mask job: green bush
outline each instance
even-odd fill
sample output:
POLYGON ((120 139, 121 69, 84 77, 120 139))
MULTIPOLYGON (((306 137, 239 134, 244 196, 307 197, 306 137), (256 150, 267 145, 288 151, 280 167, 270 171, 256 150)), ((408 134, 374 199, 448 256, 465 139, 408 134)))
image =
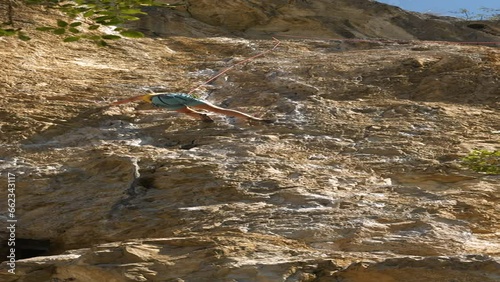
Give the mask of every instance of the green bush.
MULTIPOLYGON (((66 14, 67 18, 63 19, 57 19, 56 25, 50 26, 38 26, 35 30, 51 33, 62 36, 65 42, 73 42, 82 39, 87 39, 95 42, 100 45, 107 45, 105 40, 114 40, 122 37, 137 38, 145 36, 140 32, 123 28, 123 25, 128 22, 139 20, 139 16, 147 14, 140 9, 143 7, 152 6, 172 8, 177 6, 186 5, 182 3, 168 4, 153 0, 43 0, 25 0, 21 2, 30 5, 40 6, 44 9, 53 9, 58 10, 66 14), (104 26, 112 28, 116 33, 116 35, 102 34, 98 29, 104 26), (68 17, 71 21, 67 21, 68 17)), ((0 36, 17 36, 22 40, 30 40, 29 36, 19 28, 15 27, 14 12, 14 0, 0 0, 0 8, 4 6, 7 7, 6 20, 3 24, 0 17, 0 36)))
POLYGON ((480 172, 488 174, 500 174, 500 151, 476 150, 474 150, 461 160, 464 166, 477 172, 480 172))

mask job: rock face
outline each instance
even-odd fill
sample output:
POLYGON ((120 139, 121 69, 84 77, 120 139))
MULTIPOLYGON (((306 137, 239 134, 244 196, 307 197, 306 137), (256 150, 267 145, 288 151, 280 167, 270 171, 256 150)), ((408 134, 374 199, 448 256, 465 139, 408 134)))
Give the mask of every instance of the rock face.
POLYGON ((175 11, 155 8, 149 8, 148 12, 150 16, 144 18, 134 26, 153 35, 168 36, 174 35, 202 37, 209 35, 225 36, 232 35, 257 38, 267 38, 271 36, 282 35, 306 37, 349 38, 389 38, 403 40, 419 39, 424 40, 477 41, 496 41, 500 33, 500 26, 491 22, 467 22, 448 17, 439 17, 431 15, 407 12, 396 7, 366 0, 327 0, 307 1, 274 0, 270 1, 254 0, 187 0, 185 6, 178 7, 175 11))
MULTIPOLYGON (((403 24, 424 16, 407 13, 392 7, 365 1, 277 1, 217 1, 223 9, 210 9, 215 1, 190 1, 185 10, 162 12, 170 16, 165 24, 189 36, 119 41, 110 48, 100 48, 88 43, 65 43, 45 35, 28 43, 2 37, 0 54, 1 156, 2 178, 7 172, 16 175, 16 274, 9 274, 7 262, 2 263, 1 281, 466 281, 498 281, 500 277, 500 178, 475 173, 460 166, 460 158, 476 147, 499 151, 500 55, 498 48, 422 41, 394 42, 363 42, 281 38, 281 45, 275 51, 237 68, 195 92, 216 105, 237 109, 277 120, 273 125, 246 124, 214 115, 215 123, 207 125, 178 114, 135 103, 109 107, 110 101, 144 93, 149 89, 157 91, 188 92, 219 71, 274 46, 273 39, 247 39, 268 28, 290 25, 291 34, 301 34, 295 11, 286 22, 280 9, 300 11, 308 29, 315 22, 326 26, 321 35, 348 36, 327 30, 326 9, 335 4, 340 11, 371 15, 399 16, 403 35, 395 39, 419 39, 414 28, 403 24), (215 31, 232 37, 211 37, 215 31), (279 6, 275 16, 268 11, 279 6), (234 37, 238 32, 250 37, 234 37)), ((383 36, 366 31, 375 27, 372 21, 369 27, 358 24, 354 36, 383 36)), ((495 36, 472 28, 471 32, 490 39, 495 36)), ((453 27, 464 23, 435 19, 453 27)), ((9 215, 2 204, 1 216, 4 223, 9 215)), ((0 236, 5 243, 10 235, 2 228, 0 236)), ((7 200, 7 189, 1 189, 0 197, 7 200)), ((342 20, 343 15, 331 12, 331 16, 342 20)), ((9 252, 4 243, 2 257, 9 252)))

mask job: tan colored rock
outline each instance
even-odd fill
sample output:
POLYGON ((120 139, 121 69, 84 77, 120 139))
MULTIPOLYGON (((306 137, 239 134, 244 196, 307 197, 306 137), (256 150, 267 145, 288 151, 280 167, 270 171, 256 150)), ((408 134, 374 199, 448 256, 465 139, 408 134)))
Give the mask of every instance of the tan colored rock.
MULTIPOLYGON (((449 17, 438 17, 431 15, 408 12, 396 7, 369 0, 327 0, 305 1, 270 0, 187 0, 185 6, 174 9, 151 8, 147 10, 153 16, 143 18, 140 22, 132 24, 156 36, 184 35, 202 37, 208 34, 212 36, 242 35, 263 38, 275 36, 292 39, 296 36, 311 39, 318 37, 322 39, 335 38, 355 38, 359 39, 372 38, 395 39, 404 42, 415 39, 426 40, 441 40, 458 41, 465 40, 478 42, 493 41, 500 35, 500 29, 494 24, 486 22, 468 23, 449 17), (485 28, 475 28, 483 25, 485 28)), ((336 46, 329 46, 331 50, 337 49, 336 46)))
MULTIPOLYGON (((143 93, 148 89, 187 92, 224 68, 274 46, 275 40, 226 37, 175 37, 118 41, 113 48, 100 48, 89 43, 61 43, 54 37, 34 33, 32 42, 27 43, 11 38, 0 38, 4 46, 0 58, 1 131, 0 164, 2 171, 16 174, 16 237, 25 244, 17 246, 19 256, 35 256, 17 262, 16 275, 8 275, 6 262, 1 265, 1 281, 48 281, 52 280, 97 281, 287 281, 403 281, 440 280, 495 281, 498 277, 500 246, 499 179, 464 169, 458 160, 474 148, 499 150, 499 96, 498 89, 500 52, 494 48, 422 42, 339 43, 335 41, 311 39, 282 40, 282 45, 272 53, 236 68, 196 93, 217 105, 276 119, 273 125, 249 125, 214 115, 215 124, 205 125, 179 114, 135 103, 109 108, 110 101, 143 93)), ((201 26, 227 34, 223 28, 234 19, 219 20, 217 28, 196 20, 182 11, 170 11, 185 35, 194 35, 192 23, 197 23, 196 36, 212 34, 201 26)), ((358 10, 359 0, 350 6, 339 6, 352 14, 385 15, 385 19, 408 14, 372 3, 374 10, 358 10)), ((271 2, 253 7, 270 19, 243 27, 251 35, 279 19, 268 15, 268 8, 279 2, 271 2)), ((326 1, 282 1, 282 9, 300 9, 309 14, 318 5, 327 5, 326 1)), ((372 36, 365 27, 353 21, 356 32, 372 36)), ((200 1, 198 13, 203 13, 208 1, 200 1)), ((9 235, 3 228, 0 238, 5 242, 9 235)), ((6 188, 0 190, 0 199, 7 199, 6 188)), ((210 13, 229 16, 228 9, 210 13)), ((233 1, 234 5, 250 5, 248 1, 233 1)), ((0 215, 4 223, 8 213, 2 209, 0 215)), ((444 25, 454 26, 455 22, 442 19, 444 25)), ((397 22, 412 21, 413 14, 397 22)))
POLYGON ((31 258, 17 261, 17 275, 0 275, 4 281, 43 281, 56 280, 87 281, 215 281, 247 280, 260 281, 329 281, 341 279, 347 281, 412 281, 454 279, 467 279, 467 281, 495 281, 500 272, 500 262, 485 256, 435 257, 394 257, 378 262, 379 258, 368 254, 364 261, 355 263, 346 268, 341 268, 343 256, 333 251, 328 259, 322 254, 299 243, 273 236, 228 233, 226 234, 213 234, 207 237, 203 235, 190 237, 159 239, 146 239, 97 245, 89 249, 74 250, 69 253, 55 256, 31 258))

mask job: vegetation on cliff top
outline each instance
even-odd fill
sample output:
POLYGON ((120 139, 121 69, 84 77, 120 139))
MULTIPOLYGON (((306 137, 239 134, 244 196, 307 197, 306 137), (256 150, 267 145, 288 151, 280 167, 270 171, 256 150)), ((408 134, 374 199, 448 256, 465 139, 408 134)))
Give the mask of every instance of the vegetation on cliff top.
MULTIPOLYGON (((168 4, 156 2, 155 0, 76 0, 72 1, 54 0, 24 0, 23 4, 41 7, 44 11, 50 9, 62 12, 66 16, 59 18, 54 26, 38 26, 36 29, 40 31, 50 32, 54 34, 63 36, 64 42, 71 42, 83 39, 91 40, 100 45, 107 45, 105 40, 115 40, 124 37, 136 38, 143 37, 142 33, 122 27, 124 23, 139 20, 139 16, 147 14, 140 9, 143 7, 152 6, 172 8, 184 4, 168 4), (102 27, 110 27, 113 34, 105 34, 98 30, 102 27), (68 18, 72 20, 69 23, 68 18)), ((5 19, 0 26, 0 36, 16 36, 20 39, 25 41, 30 40, 29 36, 22 28, 18 27, 15 17, 16 2, 13 0, 0 0, 0 7, 4 7, 6 12, 4 15, 5 19)))

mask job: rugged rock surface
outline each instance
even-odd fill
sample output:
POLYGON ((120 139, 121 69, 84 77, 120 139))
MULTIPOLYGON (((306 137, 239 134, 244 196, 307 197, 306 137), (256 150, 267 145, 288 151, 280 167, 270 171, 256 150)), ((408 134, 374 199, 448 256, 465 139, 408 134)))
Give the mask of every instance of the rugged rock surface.
MULTIPOLYGON (((404 40, 418 39, 426 40, 473 41, 497 41, 500 31, 500 26, 491 22, 468 22, 449 17, 439 17, 429 14, 411 13, 396 7, 366 0, 321 0, 317 1, 301 0, 274 0, 270 1, 254 0, 187 0, 185 6, 178 7, 175 11, 162 9, 152 8, 148 10, 151 16, 147 17, 134 26, 155 36, 189 35, 197 37, 238 35, 246 37, 267 38, 272 35, 283 35, 307 37, 350 38, 386 38, 404 40)), ((179 1, 164 1, 174 3, 179 1)))
MULTIPOLYGON (((284 39, 276 51, 235 69, 196 93, 213 103, 276 119, 275 125, 250 125, 215 116, 216 124, 204 125, 187 117, 138 104, 109 107, 112 100, 144 93, 147 89, 186 92, 228 66, 274 46, 272 38, 248 39, 226 36, 245 33, 251 36, 276 25, 277 18, 269 15, 268 8, 278 5, 294 11, 290 17, 317 5, 338 5, 338 9, 373 15, 389 10, 411 23, 416 16, 388 6, 357 0, 351 6, 341 1, 233 1, 216 12, 204 6, 211 1, 191 1, 186 11, 170 11, 169 25, 196 37, 173 36, 166 38, 121 41, 106 49, 87 43, 64 43, 45 35, 27 43, 1 37, 1 148, 2 178, 7 171, 16 175, 16 202, 18 253, 34 257, 17 261, 15 276, 6 273, 7 265, 3 262, 0 276, 3 281, 498 281, 500 277, 500 220, 499 202, 500 178, 471 172, 459 166, 459 159, 474 148, 500 149, 499 48, 418 41, 368 43, 336 40, 284 39), (251 4, 255 7, 241 15, 255 22, 225 19, 226 11, 251 4), (226 37, 202 37, 217 30, 226 37), (374 9, 359 10, 361 1, 368 6, 374 9)), ((407 35, 367 33, 373 24, 352 34, 410 40, 420 39, 411 27, 401 28, 407 35)), ((472 28, 470 32, 490 39, 494 36, 472 28)), ((317 36, 348 36, 325 30, 317 36)), ((317 17, 302 16, 309 21, 325 22, 319 13, 317 17)), ((298 23, 290 34, 301 34, 298 23)), ((463 24, 437 19, 450 26, 463 24)), ((0 190, 1 199, 7 198, 5 189, 0 190)), ((2 207, 2 222, 8 215, 2 207)), ((2 241, 9 235, 2 229, 2 241)))

